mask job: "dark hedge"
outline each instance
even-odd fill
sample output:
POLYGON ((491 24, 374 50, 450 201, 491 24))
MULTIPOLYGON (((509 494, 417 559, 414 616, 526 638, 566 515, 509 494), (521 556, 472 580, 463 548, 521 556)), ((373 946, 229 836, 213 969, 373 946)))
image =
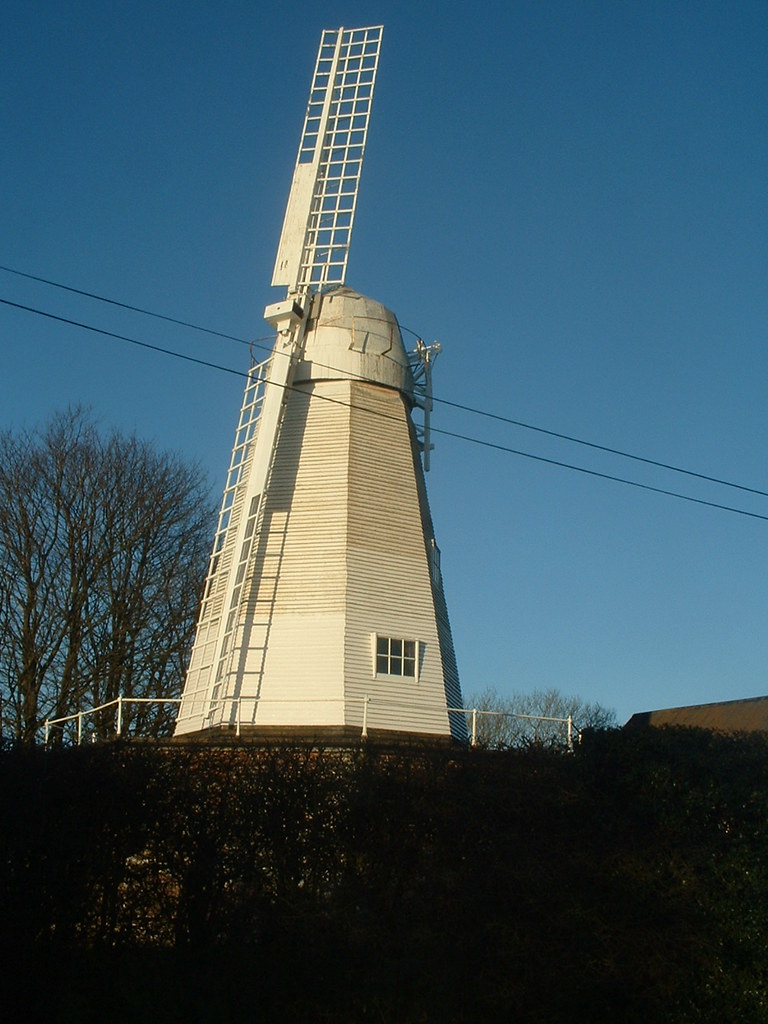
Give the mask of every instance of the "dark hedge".
POLYGON ((11 750, 0 756, 0 949, 4 966, 0 1018, 11 1021, 135 1021, 522 1022, 759 1022, 768 1020, 768 742, 762 737, 729 738, 691 730, 615 732, 589 734, 573 756, 541 749, 508 752, 470 751, 117 745, 51 751, 11 750))

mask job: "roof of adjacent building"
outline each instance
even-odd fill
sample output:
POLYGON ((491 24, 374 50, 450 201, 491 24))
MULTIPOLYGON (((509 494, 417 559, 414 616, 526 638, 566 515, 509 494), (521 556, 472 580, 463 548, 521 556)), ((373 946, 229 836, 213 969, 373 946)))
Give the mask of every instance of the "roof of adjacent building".
POLYGON ((636 713, 626 723, 626 728, 653 726, 680 726, 695 727, 725 732, 768 732, 768 695, 751 698, 636 713))

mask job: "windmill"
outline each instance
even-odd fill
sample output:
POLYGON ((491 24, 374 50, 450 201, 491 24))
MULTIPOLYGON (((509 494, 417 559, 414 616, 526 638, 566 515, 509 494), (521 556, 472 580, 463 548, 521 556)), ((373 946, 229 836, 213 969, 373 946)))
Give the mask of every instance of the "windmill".
POLYGON ((278 334, 271 356, 249 371, 175 734, 225 729, 267 736, 343 739, 368 735, 410 734, 466 741, 460 689, 423 469, 428 468, 432 362, 440 347, 418 343, 416 353, 407 354, 396 317, 382 305, 347 288, 344 281, 382 35, 381 26, 323 31, 272 281, 288 290, 285 299, 267 306, 264 316, 278 334), (424 413, 421 428, 411 418, 417 408, 424 413))

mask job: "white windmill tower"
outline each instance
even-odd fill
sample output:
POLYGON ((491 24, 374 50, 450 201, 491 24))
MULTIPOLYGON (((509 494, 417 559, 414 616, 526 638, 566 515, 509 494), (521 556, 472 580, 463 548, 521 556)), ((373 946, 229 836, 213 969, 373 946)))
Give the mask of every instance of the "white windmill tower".
POLYGON ((371 735, 405 734, 467 740, 459 683, 421 459, 429 456, 430 361, 437 349, 419 343, 416 354, 407 355, 396 318, 387 308, 343 286, 382 33, 380 27, 323 31, 272 283, 287 287, 287 298, 266 308, 265 317, 278 333, 272 356, 249 372, 191 658, 176 726, 176 736, 219 728, 266 736, 342 739, 371 735), (415 407, 424 410, 425 426, 419 431, 410 417, 415 407))

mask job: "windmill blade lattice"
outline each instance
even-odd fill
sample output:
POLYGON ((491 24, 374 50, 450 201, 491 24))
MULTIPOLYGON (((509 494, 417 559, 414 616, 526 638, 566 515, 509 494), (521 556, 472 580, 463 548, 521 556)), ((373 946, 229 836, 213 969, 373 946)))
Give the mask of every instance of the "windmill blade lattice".
POLYGON ((272 281, 272 285, 286 285, 289 295, 321 290, 344 282, 365 146, 382 36, 382 25, 366 28, 325 30, 322 36, 272 281))

